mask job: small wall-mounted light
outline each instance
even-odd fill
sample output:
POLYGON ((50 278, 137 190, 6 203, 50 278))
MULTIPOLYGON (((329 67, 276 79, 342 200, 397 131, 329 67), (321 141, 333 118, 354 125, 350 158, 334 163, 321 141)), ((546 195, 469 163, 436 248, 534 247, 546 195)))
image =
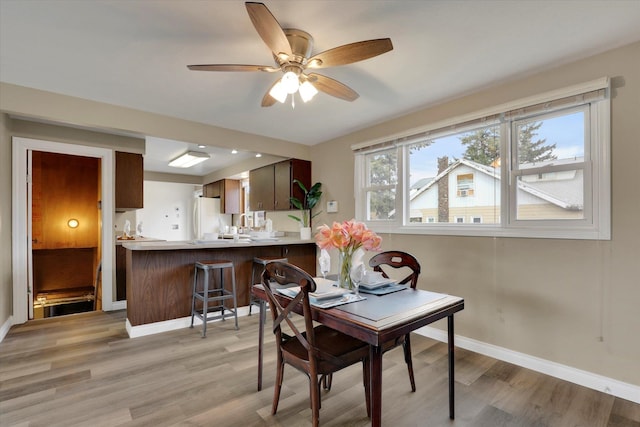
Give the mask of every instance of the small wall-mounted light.
POLYGON ((79 222, 77 219, 73 219, 73 218, 68 220, 67 225, 71 228, 76 228, 79 226, 79 222))

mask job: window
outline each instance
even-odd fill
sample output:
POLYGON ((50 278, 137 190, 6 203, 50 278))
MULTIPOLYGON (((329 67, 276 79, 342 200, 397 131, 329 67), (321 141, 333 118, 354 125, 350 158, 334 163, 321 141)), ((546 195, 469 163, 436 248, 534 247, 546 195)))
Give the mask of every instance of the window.
POLYGON ((610 239, 609 150, 609 117, 608 78, 499 106, 487 111, 441 123, 418 132, 356 147, 356 216, 377 231, 428 234, 477 235, 592 239, 610 239))
POLYGON ((395 206, 396 188, 398 181, 396 150, 387 150, 380 152, 372 153, 366 156, 366 182, 364 190, 364 194, 366 199, 367 212, 366 217, 369 220, 395 220, 395 206))
POLYGON ((467 173, 465 174, 461 174, 457 175, 457 197, 469 197, 474 195, 473 178, 473 173, 467 173))

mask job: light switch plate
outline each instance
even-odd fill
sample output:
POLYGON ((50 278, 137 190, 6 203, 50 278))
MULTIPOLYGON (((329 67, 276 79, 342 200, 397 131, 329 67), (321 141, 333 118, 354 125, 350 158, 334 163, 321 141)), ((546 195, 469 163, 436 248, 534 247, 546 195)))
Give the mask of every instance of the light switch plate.
POLYGON ((334 200, 327 202, 327 206, 326 211, 329 213, 334 213, 338 212, 338 202, 334 200))

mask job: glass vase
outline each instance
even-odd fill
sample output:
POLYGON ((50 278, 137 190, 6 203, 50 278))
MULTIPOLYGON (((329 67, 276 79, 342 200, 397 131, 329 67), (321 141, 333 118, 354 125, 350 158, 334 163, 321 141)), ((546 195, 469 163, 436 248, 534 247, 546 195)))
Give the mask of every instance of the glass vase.
POLYGON ((352 265, 352 258, 351 254, 340 251, 339 254, 339 272, 338 283, 339 287, 350 290, 354 289, 353 288, 353 284, 350 277, 350 273, 352 265))

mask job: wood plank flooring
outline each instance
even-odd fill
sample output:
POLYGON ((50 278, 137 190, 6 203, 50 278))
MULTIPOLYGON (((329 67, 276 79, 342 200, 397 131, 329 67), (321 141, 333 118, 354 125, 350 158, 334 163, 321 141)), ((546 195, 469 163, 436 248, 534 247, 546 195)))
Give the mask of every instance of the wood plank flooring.
MULTIPOLYGON (((209 323, 207 338, 200 338, 200 329, 186 329, 133 339, 128 338, 124 326, 125 312, 87 313, 32 321, 12 328, 0 346, 0 426, 310 426, 307 378, 287 365, 278 414, 270 415, 275 371, 275 346, 272 334, 266 332, 264 389, 256 391, 256 370, 258 315, 240 318, 240 330, 236 332, 231 321, 209 323)), ((444 344, 414 334, 412 341, 417 392, 412 394, 401 350, 397 349, 384 356, 383 393, 383 425, 424 427, 579 426, 640 427, 640 405, 461 349, 456 352, 456 420, 448 420, 447 385, 447 352, 444 344)), ((369 426, 370 422, 366 416, 360 366, 354 366, 335 375, 332 391, 323 394, 320 422, 324 426, 369 426)))

